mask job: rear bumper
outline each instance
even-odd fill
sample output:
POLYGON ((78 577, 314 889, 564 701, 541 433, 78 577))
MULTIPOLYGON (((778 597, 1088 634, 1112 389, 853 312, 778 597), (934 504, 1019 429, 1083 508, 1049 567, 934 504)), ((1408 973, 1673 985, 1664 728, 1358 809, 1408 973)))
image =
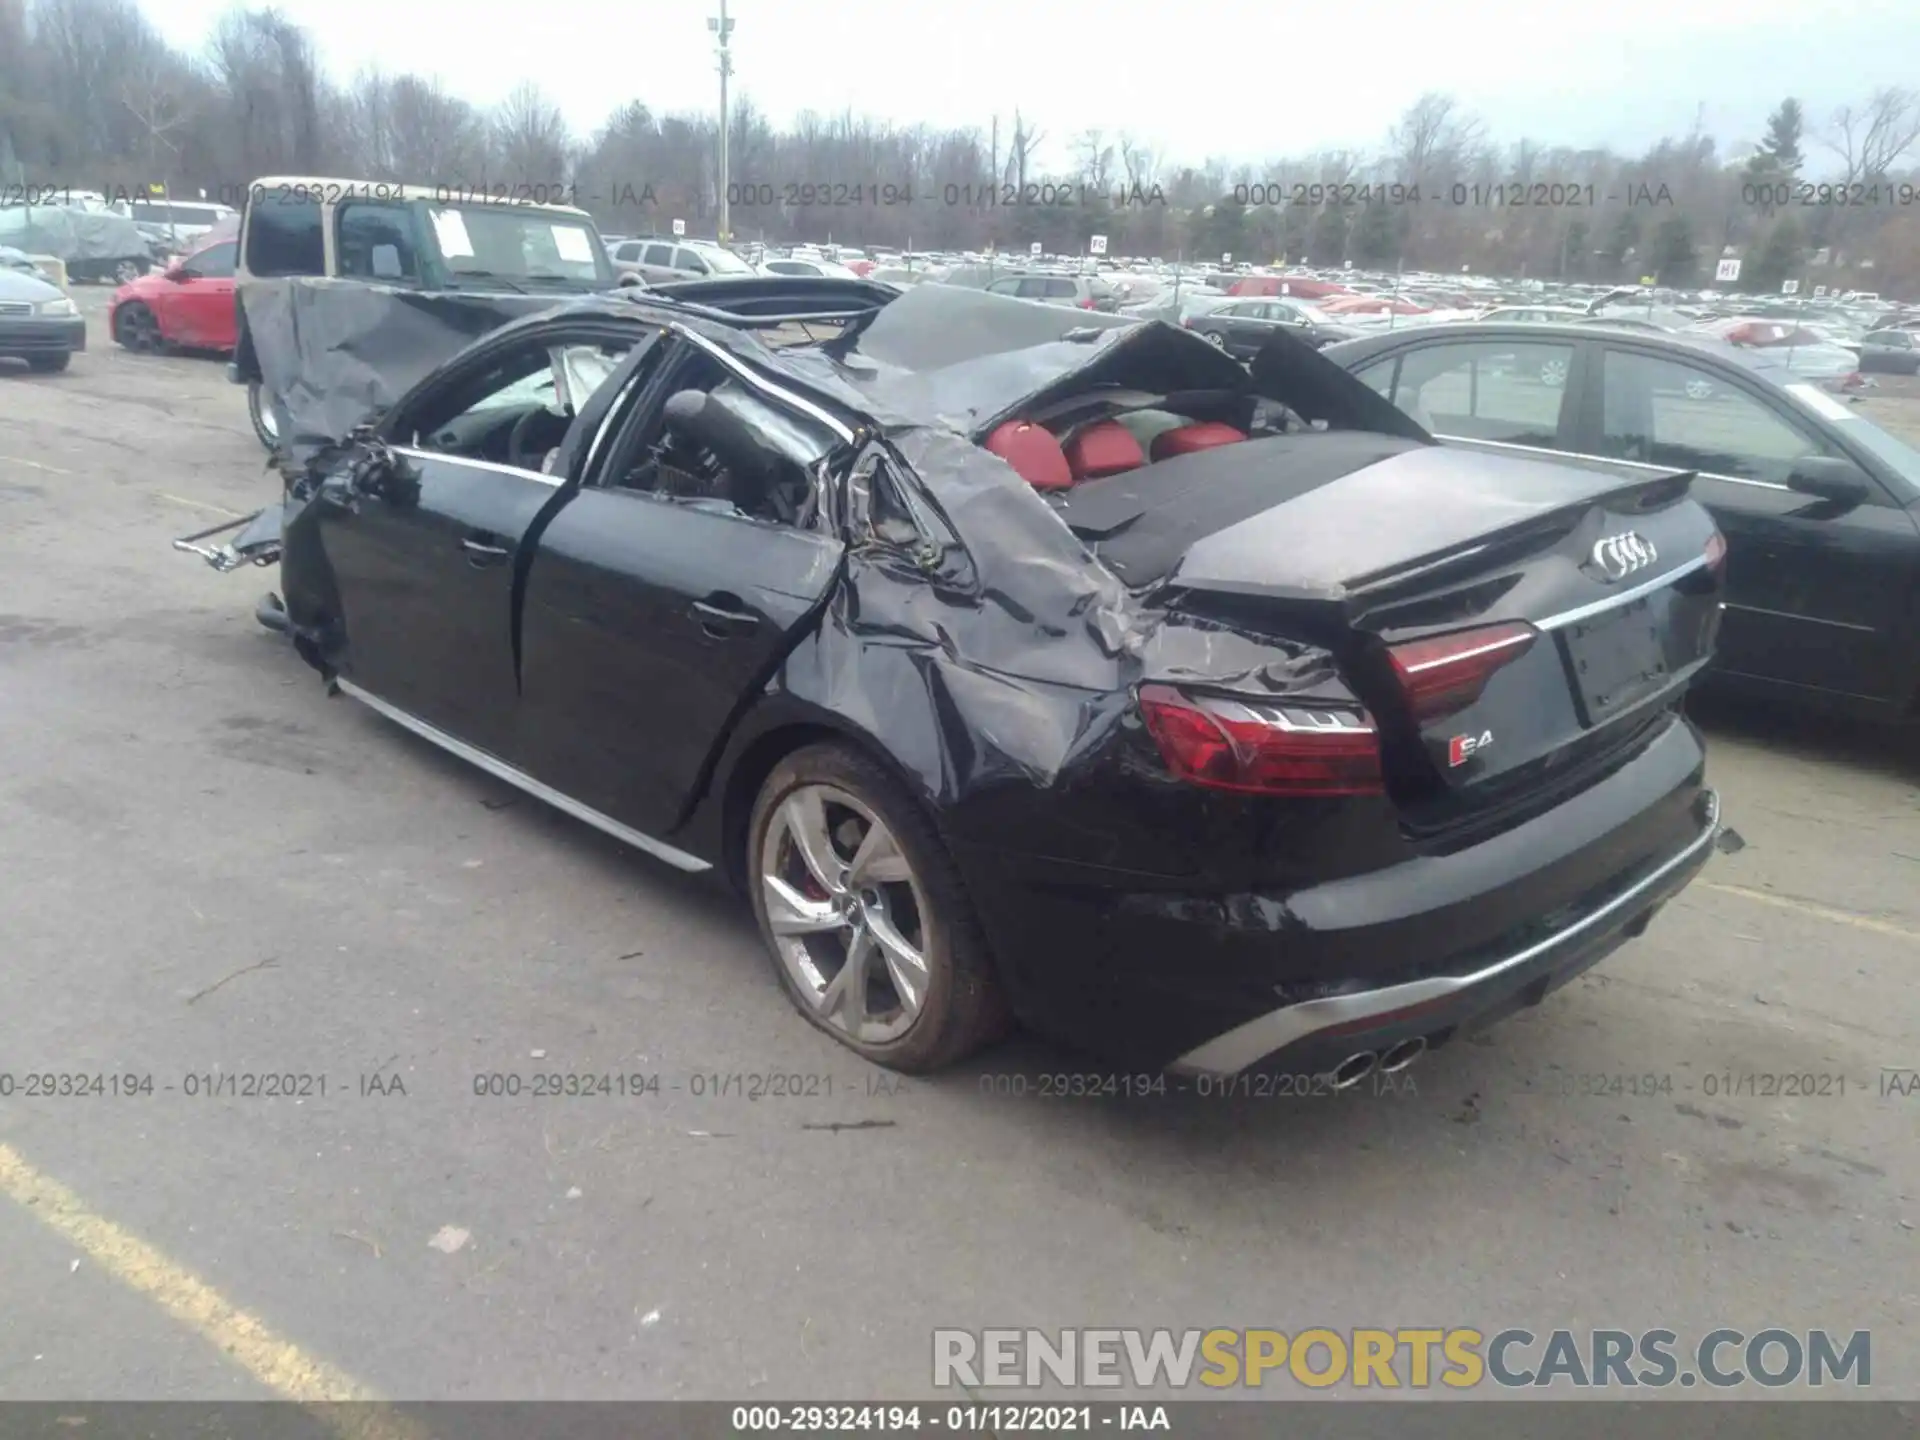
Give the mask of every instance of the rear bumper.
POLYGON ((1282 1006, 1217 1036, 1170 1062, 1167 1068, 1180 1074, 1230 1076, 1272 1059, 1319 1074, 1355 1054, 1386 1051, 1403 1041, 1448 1037, 1537 1001, 1644 930, 1656 909, 1686 886, 1707 862, 1720 828, 1718 795, 1705 790, 1698 801, 1699 832, 1682 850, 1628 881, 1618 893, 1542 939, 1465 974, 1435 976, 1282 1006))
POLYGON ((86 349, 86 327, 84 317, 0 318, 0 355, 17 357, 80 352, 86 349))
MULTIPOLYGON (((1220 1075, 1272 1063, 1316 1074, 1357 1052, 1416 1037, 1438 1046, 1463 1029, 1540 997, 1642 930, 1654 910, 1684 887, 1708 860, 1719 821, 1718 800, 1704 784, 1704 753, 1694 727, 1677 715, 1612 772, 1539 816, 1473 843, 1438 848, 1407 842, 1393 864, 1292 887, 1224 893, 1178 879, 1042 865, 1003 846, 953 844, 1016 1012, 1031 1027, 1120 1064, 1220 1075)), ((1276 832, 1296 823, 1276 814, 1276 832)))

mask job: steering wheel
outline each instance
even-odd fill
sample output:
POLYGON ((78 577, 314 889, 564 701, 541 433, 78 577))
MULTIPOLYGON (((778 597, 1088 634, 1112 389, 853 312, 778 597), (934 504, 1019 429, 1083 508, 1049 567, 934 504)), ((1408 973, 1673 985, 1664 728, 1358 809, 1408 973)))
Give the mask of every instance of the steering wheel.
POLYGON ((540 471, 545 452, 529 455, 527 448, 528 434, 534 421, 544 418, 552 418, 550 412, 542 406, 531 410, 515 422, 508 435, 507 446, 508 464, 516 468, 540 471))

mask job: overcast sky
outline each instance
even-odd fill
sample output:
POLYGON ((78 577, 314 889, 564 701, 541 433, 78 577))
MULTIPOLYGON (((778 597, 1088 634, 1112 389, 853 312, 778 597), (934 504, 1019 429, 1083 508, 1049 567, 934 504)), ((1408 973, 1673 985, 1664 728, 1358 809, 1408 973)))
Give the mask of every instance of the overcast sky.
MULTIPOLYGON (((1063 163, 1070 137, 1091 127, 1130 132, 1167 161, 1252 160, 1329 148, 1378 148, 1394 118, 1425 89, 1446 89, 1486 120, 1495 138, 1636 149, 1690 127, 1699 108, 1721 143, 1758 138, 1768 111, 1787 93, 1800 97, 1814 121, 1884 85, 1920 81, 1920 0, 1623 0, 1567 5, 1540 0, 1341 0, 1338 4, 1288 5, 1276 0, 1203 0, 1195 5, 1116 0, 733 0, 735 88, 780 123, 804 109, 855 111, 898 122, 988 126, 997 111, 1006 136, 1016 104, 1046 135, 1042 158, 1063 163)), ((719 0, 570 0, 548 5, 455 3, 451 0, 279 0, 279 8, 313 35, 326 68, 341 79, 368 65, 438 76, 453 92, 485 106, 526 78, 541 83, 583 134, 621 103, 638 98, 659 112, 715 108, 718 81, 706 22, 719 0)), ((227 0, 143 0, 172 44, 199 53, 227 0)))

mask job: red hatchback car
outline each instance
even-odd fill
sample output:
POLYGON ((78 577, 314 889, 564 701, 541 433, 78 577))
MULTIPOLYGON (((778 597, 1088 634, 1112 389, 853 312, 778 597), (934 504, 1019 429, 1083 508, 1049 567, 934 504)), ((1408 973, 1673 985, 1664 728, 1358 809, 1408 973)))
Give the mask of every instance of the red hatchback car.
POLYGON ((177 348, 232 352, 236 344, 235 286, 236 241, 230 238, 206 244, 162 270, 151 272, 121 286, 114 294, 108 313, 109 333, 117 343, 131 350, 153 351, 177 348))

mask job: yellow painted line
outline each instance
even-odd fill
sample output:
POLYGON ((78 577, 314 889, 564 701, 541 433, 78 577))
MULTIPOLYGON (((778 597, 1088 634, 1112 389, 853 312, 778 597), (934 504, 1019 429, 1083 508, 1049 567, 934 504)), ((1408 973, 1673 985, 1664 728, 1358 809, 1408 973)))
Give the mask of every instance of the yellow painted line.
POLYGON ((9 463, 45 472, 59 475, 70 476, 76 473, 58 467, 27 459, 8 455, 0 455, 0 462, 9 463))
POLYGON ((175 495, 168 492, 154 492, 161 498, 182 506, 204 510, 231 518, 241 518, 242 512, 236 512, 221 506, 175 495))
POLYGON ((1703 881, 1705 888, 1776 907, 1799 912, 1817 918, 1881 934, 1920 942, 1920 932, 1891 922, 1836 909, 1812 902, 1777 895, 1740 886, 1703 881))
POLYGON ((415 1440, 426 1432, 381 1406, 364 1404, 377 1399, 371 1389, 331 1364, 308 1354, 258 1318, 234 1304, 152 1246, 93 1211, 73 1191, 37 1170, 10 1146, 0 1142, 0 1193, 23 1207, 118 1281, 156 1302, 168 1314, 202 1336, 278 1397, 305 1405, 333 1406, 345 1402, 363 1402, 350 1408, 319 1410, 318 1416, 339 1434, 362 1440, 415 1440))

